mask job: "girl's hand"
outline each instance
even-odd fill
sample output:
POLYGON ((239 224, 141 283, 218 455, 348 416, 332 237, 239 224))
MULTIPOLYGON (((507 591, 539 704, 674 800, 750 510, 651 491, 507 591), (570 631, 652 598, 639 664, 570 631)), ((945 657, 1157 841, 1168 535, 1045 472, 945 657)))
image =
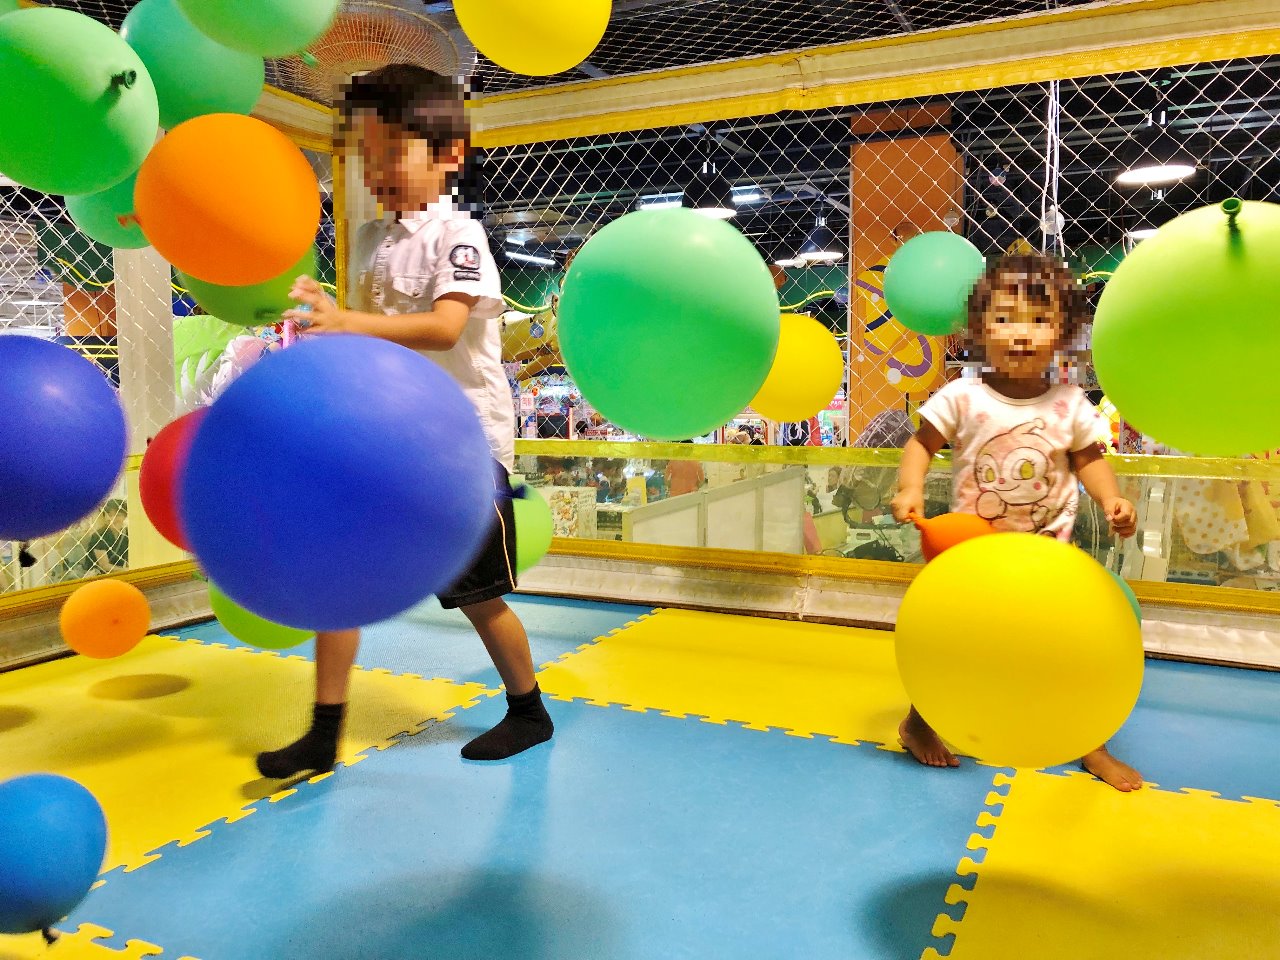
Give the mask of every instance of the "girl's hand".
POLYGON ((1103 506, 1106 517, 1113 533, 1125 539, 1133 536, 1136 532, 1136 509, 1132 503, 1126 499, 1119 497, 1108 500, 1103 506))
POLYGON ((308 333, 339 333, 348 330, 345 311, 339 310, 336 303, 312 277, 301 276, 294 283, 289 296, 310 309, 289 309, 280 316, 282 320, 296 322, 300 332, 308 333))
POLYGON ((906 490, 898 493, 891 502, 891 510, 896 521, 900 523, 909 522, 924 516, 924 501, 922 491, 906 490))

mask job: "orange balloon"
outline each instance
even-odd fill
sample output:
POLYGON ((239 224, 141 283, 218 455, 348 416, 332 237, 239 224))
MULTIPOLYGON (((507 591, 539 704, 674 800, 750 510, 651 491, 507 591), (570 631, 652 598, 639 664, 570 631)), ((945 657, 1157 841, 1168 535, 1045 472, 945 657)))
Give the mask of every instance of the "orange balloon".
POLYGON ((231 114, 209 114, 184 122, 165 135, 152 149, 137 175, 134 210, 147 240, 177 269, 197 279, 224 286, 244 286, 264 282, 280 275, 298 262, 315 240, 322 210, 317 178, 304 155, 283 133, 255 118, 231 114))
POLYGON ((143 593, 133 585, 117 579, 104 579, 87 583, 75 590, 63 605, 60 615, 60 630, 65 643, 75 652, 92 658, 107 659, 129 652, 144 638, 149 629, 151 615, 149 605, 143 593))
POLYGON ((921 534, 921 543, 922 551, 927 561, 931 560, 947 549, 957 544, 979 536, 994 534, 996 531, 988 521, 975 515, 962 513, 948 513, 937 517, 926 519, 917 517, 914 521, 921 534))

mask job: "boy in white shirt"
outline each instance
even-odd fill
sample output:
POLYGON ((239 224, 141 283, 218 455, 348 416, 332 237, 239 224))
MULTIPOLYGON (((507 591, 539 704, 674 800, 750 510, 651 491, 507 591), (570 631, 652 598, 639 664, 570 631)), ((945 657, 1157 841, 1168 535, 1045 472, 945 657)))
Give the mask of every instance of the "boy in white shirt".
MULTIPOLYGON (((415 65, 392 64, 351 80, 339 104, 345 133, 355 138, 363 159, 366 185, 393 217, 364 226, 355 241, 354 262, 358 266, 349 309, 339 309, 312 277, 299 278, 291 294, 304 308, 284 313, 307 334, 356 333, 389 340, 424 353, 456 379, 478 413, 495 460, 495 523, 488 543, 461 580, 438 598, 446 608, 460 608, 474 626, 507 688, 508 713, 501 723, 464 746, 462 756, 474 760, 503 760, 551 738, 554 726, 541 700, 525 628, 503 598, 515 589, 515 526, 507 480, 514 461, 514 414, 509 385, 501 364, 500 318, 503 308, 499 277, 482 225, 444 199, 461 171, 471 144, 463 91, 456 82, 415 65)), ((316 698, 312 728, 302 739, 282 749, 258 755, 258 768, 265 777, 282 778, 330 769, 335 761, 349 681, 360 638, 359 630, 318 633, 316 644, 316 698)))

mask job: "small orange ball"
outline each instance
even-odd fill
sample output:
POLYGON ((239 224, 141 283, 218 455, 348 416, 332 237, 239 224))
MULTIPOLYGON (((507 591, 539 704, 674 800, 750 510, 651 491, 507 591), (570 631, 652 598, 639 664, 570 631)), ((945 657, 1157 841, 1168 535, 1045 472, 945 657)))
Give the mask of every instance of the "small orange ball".
POLYGON ((916 518, 915 523, 921 534, 921 547, 926 561, 930 561, 949 548, 972 538, 997 533, 988 521, 975 515, 962 513, 949 513, 928 519, 916 518))
POLYGON ((299 261, 315 240, 321 216, 321 198, 316 176, 305 156, 283 133, 255 118, 232 114, 209 114, 181 123, 156 143, 138 173, 134 197, 139 226, 156 250, 180 271, 205 282, 223 286, 248 286, 275 278, 299 261))
POLYGON ((60 615, 60 630, 65 643, 76 653, 98 659, 108 659, 130 652, 146 635, 150 625, 151 614, 148 602, 142 592, 130 583, 115 579, 105 579, 87 583, 75 590, 63 605, 60 615))

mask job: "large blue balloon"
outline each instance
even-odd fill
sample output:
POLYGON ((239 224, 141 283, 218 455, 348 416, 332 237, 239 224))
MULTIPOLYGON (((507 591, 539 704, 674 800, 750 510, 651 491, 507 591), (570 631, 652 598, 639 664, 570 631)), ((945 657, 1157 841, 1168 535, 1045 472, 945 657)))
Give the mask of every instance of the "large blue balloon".
POLYGON ((119 399, 100 368, 65 346, 28 336, 0 335, 0 492, 0 540, 27 540, 61 531, 91 513, 109 494, 122 469, 126 452, 125 418, 119 399))
POLYGON ((66 916, 85 896, 101 870, 106 848, 107 826, 101 806, 88 790, 71 779, 49 774, 38 774, 19 777, 0 784, 0 934, 23 934, 48 928, 66 916))
POLYGON ((207 573, 230 598, 257 615, 280 624, 311 630, 348 629, 388 618, 455 583, 479 551, 494 519, 495 482, 490 452, 477 415, 460 389, 440 367, 412 350, 372 338, 330 334, 264 358, 241 376, 211 407, 194 440, 183 482, 182 513, 193 551, 207 573))

